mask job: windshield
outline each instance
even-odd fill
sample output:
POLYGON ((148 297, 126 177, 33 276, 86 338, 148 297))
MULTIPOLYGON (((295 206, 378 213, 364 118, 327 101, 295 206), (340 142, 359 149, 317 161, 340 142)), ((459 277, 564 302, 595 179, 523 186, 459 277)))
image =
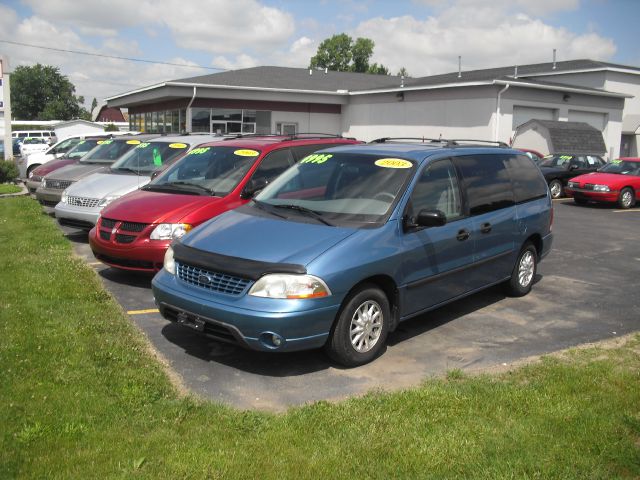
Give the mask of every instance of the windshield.
POLYGON ((360 224, 377 223, 382 222, 389 213, 404 185, 416 169, 413 162, 398 158, 387 158, 380 155, 372 155, 341 153, 311 154, 286 171, 263 190, 256 198, 258 206, 281 207, 276 211, 281 214, 292 206, 304 208, 321 215, 325 220, 360 224))
POLYGON ((618 159, 607 164, 599 170, 600 172, 607 173, 640 176, 640 161, 629 161, 618 159))
POLYGON ((547 167, 566 168, 573 157, 572 155, 551 155, 545 157, 540 164, 541 167, 547 167))
POLYGON ((154 171, 170 162, 189 148, 189 145, 184 143, 169 143, 165 141, 153 141, 140 143, 126 153, 116 162, 112 165, 111 169, 117 171, 130 172, 149 175, 154 171))
POLYGON ((30 144, 42 144, 46 143, 45 139, 40 137, 28 137, 23 140, 23 144, 27 145, 30 144))
POLYGON ((122 140, 107 139, 103 140, 98 140, 95 148, 80 160, 83 163, 112 163, 119 158, 125 153, 139 144, 140 140, 122 140))
POLYGON ((67 152, 62 158, 73 159, 79 159, 86 155, 90 151, 97 145, 98 139, 89 139, 87 140, 82 140, 74 147, 67 152))
POLYGON ((248 172, 260 154, 258 150, 241 149, 231 146, 217 146, 213 147, 199 147, 192 150, 184 157, 170 167, 145 187, 145 190, 165 190, 169 188, 176 190, 190 190, 197 189, 203 194, 225 196, 235 188, 248 172))

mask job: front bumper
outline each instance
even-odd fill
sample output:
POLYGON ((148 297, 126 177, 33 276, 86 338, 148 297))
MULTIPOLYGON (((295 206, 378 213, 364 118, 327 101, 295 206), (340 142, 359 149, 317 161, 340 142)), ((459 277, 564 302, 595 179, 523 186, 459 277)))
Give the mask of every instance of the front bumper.
POLYGON ((35 194, 37 189, 41 186, 41 177, 36 177, 37 179, 38 180, 28 179, 25 182, 26 187, 27 187, 30 194, 35 194))
POLYGON ((51 207, 55 207, 60 201, 62 194, 63 190, 53 189, 47 189, 40 187, 35 191, 36 198, 42 205, 51 207))
POLYGON ((68 204, 60 202, 55 207, 55 215, 60 224, 89 230, 95 225, 100 214, 102 208, 98 207, 92 208, 86 208, 68 205, 68 204))
POLYGON ((566 187, 565 191, 568 197, 578 198, 578 200, 593 201, 598 202, 613 203, 617 202, 619 194, 618 190, 607 192, 600 192, 591 190, 587 190, 579 188, 572 188, 566 187))
POLYGON ((172 241, 151 240, 143 233, 132 243, 128 244, 118 243, 112 234, 109 242, 100 238, 97 226, 89 231, 89 241, 92 252, 97 259, 106 264, 113 267, 126 270, 154 273, 162 268, 165 252, 172 241))
POLYGON ((162 270, 153 278, 152 287, 156 303, 162 315, 169 320, 192 328, 207 337, 261 351, 293 351, 320 348, 326 343, 333 323, 339 309, 339 305, 327 303, 337 299, 326 299, 324 303, 301 300, 280 300, 251 297, 245 294, 236 297, 227 295, 196 292, 197 287, 187 286, 174 276, 162 270), (274 334, 282 340, 277 346, 269 341, 274 334))

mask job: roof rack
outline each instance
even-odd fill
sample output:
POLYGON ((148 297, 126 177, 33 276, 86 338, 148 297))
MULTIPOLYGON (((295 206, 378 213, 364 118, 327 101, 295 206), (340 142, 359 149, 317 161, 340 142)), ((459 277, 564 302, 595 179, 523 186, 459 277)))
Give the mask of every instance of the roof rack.
POLYGON ((334 138, 356 140, 352 137, 345 137, 341 135, 337 134, 317 133, 297 133, 295 134, 239 134, 234 136, 228 139, 251 138, 259 138, 263 137, 270 138, 282 138, 281 142, 282 141, 287 141, 299 139, 311 139, 334 138))
POLYGON ((453 139, 418 137, 383 137, 381 138, 375 139, 369 142, 371 144, 377 143, 400 142, 410 142, 412 141, 422 143, 437 143, 442 144, 447 147, 468 146, 475 144, 491 144, 501 148, 510 148, 509 145, 501 141, 496 141, 469 139, 453 139))

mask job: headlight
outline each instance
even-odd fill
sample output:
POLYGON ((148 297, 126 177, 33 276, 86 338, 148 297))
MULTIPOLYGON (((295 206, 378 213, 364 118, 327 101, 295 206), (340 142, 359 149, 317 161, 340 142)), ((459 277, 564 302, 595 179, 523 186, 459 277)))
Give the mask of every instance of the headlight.
POLYGON ((570 181, 568 183, 568 187, 571 188, 577 188, 579 187, 579 183, 578 182, 574 182, 570 181))
POLYGON ((170 245, 165 253, 163 265, 164 269, 170 274, 175 275, 176 271, 175 261, 174 258, 173 249, 170 245))
POLYGON ((191 224, 159 224, 152 232, 150 236, 150 240, 168 240, 180 238, 193 228, 191 224))
POLYGON ((46 188, 46 180, 44 177, 41 181, 41 188, 46 188))
POLYGON ((599 185, 597 184, 593 186, 593 190, 595 191, 604 192, 609 192, 610 190, 609 186, 605 185, 599 185))
POLYGON ((320 278, 309 275, 269 274, 259 279, 249 291, 249 295, 270 298, 293 299, 317 298, 330 296, 331 292, 327 286, 320 278))
POLYGON ((104 207, 113 201, 120 197, 120 195, 112 195, 102 198, 98 204, 98 207, 104 207))
POLYGON ((61 195, 61 198, 60 202, 63 203, 67 203, 68 195, 67 190, 64 190, 61 195))

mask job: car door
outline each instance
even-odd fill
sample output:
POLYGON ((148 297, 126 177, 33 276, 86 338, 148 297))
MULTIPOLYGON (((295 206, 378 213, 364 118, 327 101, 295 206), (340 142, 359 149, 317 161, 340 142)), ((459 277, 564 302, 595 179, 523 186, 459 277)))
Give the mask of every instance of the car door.
POLYGON ((434 306, 465 293, 470 288, 466 280, 467 270, 473 263, 474 247, 474 239, 471 234, 472 220, 466 216, 457 173, 451 159, 445 159, 431 163, 421 172, 405 209, 405 219, 412 219, 422 210, 440 210, 446 215, 447 223, 443 226, 424 228, 405 228, 402 237, 403 252, 401 270, 404 283, 401 315, 409 315, 434 306))
POLYGON ((260 164, 256 169, 253 174, 250 181, 254 188, 262 188, 272 181, 292 165, 294 164, 294 159, 293 154, 290 148, 280 148, 282 149, 275 150, 265 155, 260 164))
POLYGON ((502 280, 510 275, 513 264, 513 252, 518 231, 516 206, 510 177, 505 162, 508 156, 500 154, 481 154, 455 157, 454 162, 461 176, 467 197, 471 226, 471 234, 474 239, 474 267, 468 271, 467 282, 473 289, 478 289, 502 280))

